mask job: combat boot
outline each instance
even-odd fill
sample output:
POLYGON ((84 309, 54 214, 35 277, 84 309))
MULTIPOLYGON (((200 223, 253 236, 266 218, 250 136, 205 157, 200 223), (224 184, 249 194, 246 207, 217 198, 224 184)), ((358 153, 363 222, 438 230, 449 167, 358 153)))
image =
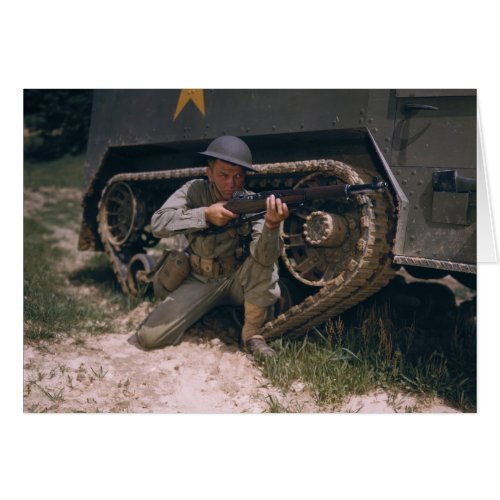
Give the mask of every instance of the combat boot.
POLYGON ((245 310, 245 316, 244 325, 241 334, 243 346, 252 354, 255 356, 272 357, 276 356, 276 352, 269 346, 267 344, 263 336, 259 334, 260 329, 265 323, 267 315, 267 308, 259 307, 245 300, 244 308, 245 310))

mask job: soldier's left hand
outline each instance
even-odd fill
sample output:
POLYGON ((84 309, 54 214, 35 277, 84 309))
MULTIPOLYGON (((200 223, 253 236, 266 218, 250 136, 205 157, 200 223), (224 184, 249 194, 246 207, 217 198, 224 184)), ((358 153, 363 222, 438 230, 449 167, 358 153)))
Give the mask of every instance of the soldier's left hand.
POLYGON ((280 223, 288 217, 289 211, 287 205, 280 199, 275 197, 275 195, 270 195, 266 200, 266 208, 265 223, 268 229, 275 229, 279 227, 280 223))

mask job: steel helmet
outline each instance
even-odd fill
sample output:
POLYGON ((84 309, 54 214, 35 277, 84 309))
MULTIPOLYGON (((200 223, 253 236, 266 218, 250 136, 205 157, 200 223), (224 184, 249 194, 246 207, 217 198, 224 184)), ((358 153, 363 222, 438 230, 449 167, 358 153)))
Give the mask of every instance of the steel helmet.
POLYGON ((244 168, 256 171, 256 169, 252 167, 252 155, 250 150, 244 141, 237 137, 226 135, 215 139, 210 143, 205 151, 198 153, 209 157, 218 159, 244 167, 244 168))

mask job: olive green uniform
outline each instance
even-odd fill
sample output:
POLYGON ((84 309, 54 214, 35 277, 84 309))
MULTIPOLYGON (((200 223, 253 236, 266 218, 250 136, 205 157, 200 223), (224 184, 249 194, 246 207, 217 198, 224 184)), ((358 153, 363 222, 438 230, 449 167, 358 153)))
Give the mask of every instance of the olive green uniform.
POLYGON ((281 251, 282 242, 278 229, 269 230, 262 219, 217 234, 203 235, 198 232, 209 227, 205 217, 205 208, 218 202, 214 185, 206 180, 199 179, 188 182, 173 194, 153 216, 151 222, 154 235, 162 238, 184 233, 188 240, 191 265, 191 273, 177 289, 170 293, 155 283, 155 293, 164 299, 143 323, 138 332, 138 340, 143 347, 154 348, 178 343, 186 330, 214 307, 225 305, 242 305, 245 301, 262 308, 270 308, 280 296, 277 261, 281 251), (243 253, 242 239, 251 235, 248 256, 243 253))

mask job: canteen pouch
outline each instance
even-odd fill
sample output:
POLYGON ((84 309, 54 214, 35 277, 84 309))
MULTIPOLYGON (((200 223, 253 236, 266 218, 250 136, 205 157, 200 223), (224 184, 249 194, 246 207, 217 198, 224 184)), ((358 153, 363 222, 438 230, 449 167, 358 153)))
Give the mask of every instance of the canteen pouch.
POLYGON ((171 250, 155 274, 153 280, 156 295, 162 295, 157 293, 158 285, 168 291, 171 292, 178 288, 182 282, 186 279, 190 271, 189 256, 184 252, 175 250, 171 250))

